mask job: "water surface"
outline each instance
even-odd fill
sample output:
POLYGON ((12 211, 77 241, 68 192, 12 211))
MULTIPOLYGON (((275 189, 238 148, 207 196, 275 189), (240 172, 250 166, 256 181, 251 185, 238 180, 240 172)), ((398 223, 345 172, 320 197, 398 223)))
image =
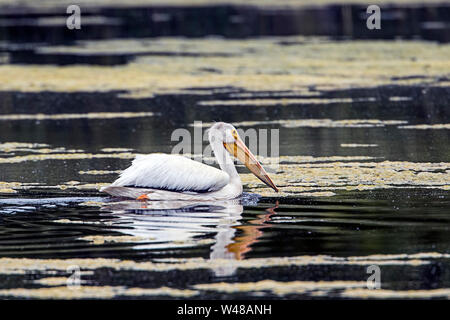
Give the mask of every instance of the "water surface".
MULTIPOLYGON (((450 294, 450 238, 449 227, 450 191, 448 37, 446 21, 448 6, 391 7, 391 19, 381 33, 373 34, 358 27, 364 22, 361 6, 329 6, 310 9, 281 10, 236 6, 180 7, 99 7, 89 13, 105 17, 86 27, 89 32, 68 33, 57 23, 36 19, 58 14, 50 7, 32 17, 9 8, 9 14, 0 16, 2 59, 0 94, 0 296, 6 298, 203 298, 221 299, 302 298, 448 298, 450 294), (119 201, 97 191, 101 186, 112 182, 138 153, 171 152, 178 141, 172 138, 172 131, 182 128, 193 134, 199 127, 196 121, 202 121, 201 133, 214 121, 230 122, 240 129, 279 129, 279 167, 269 166, 280 193, 276 194, 262 185, 239 165, 245 191, 242 199, 217 202, 157 202, 119 201), (381 268, 381 290, 369 290, 367 285, 369 265, 381 268), (322 25, 305 19, 314 15, 334 17, 322 25), (394 29, 411 24, 414 28, 404 28, 398 43, 394 29), (430 29, 430 20, 436 22, 443 32, 430 29), (82 286, 73 285, 79 274, 82 286), (293 23, 301 16, 303 24, 293 23)), ((193 152, 207 147, 207 141, 191 145, 193 152)), ((274 159, 260 157, 266 163, 274 159)))

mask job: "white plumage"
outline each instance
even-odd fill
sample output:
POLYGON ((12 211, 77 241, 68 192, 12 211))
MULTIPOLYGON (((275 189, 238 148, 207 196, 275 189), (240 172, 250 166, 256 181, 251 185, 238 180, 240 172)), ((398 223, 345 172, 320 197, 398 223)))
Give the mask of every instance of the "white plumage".
POLYGON ((100 190, 114 196, 132 198, 143 200, 225 200, 237 198, 242 194, 242 183, 231 158, 230 153, 246 165, 258 178, 276 191, 278 190, 263 168, 238 136, 236 129, 230 124, 220 122, 214 124, 209 130, 208 134, 211 147, 219 164, 221 170, 206 165, 179 155, 157 153, 148 155, 139 155, 135 158, 130 167, 123 171, 118 179, 109 186, 100 190))
POLYGON ((119 178, 111 185, 119 187, 143 187, 157 189, 164 189, 174 191, 206 191, 210 192, 219 190, 229 183, 230 179, 229 175, 225 172, 218 169, 201 163, 179 155, 160 154, 156 153, 147 155, 137 155, 131 166, 122 172, 119 178))

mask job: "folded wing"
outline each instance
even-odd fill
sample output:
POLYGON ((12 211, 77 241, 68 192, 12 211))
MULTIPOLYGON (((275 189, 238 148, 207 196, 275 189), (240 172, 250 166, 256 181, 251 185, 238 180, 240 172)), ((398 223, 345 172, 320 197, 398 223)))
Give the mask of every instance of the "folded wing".
POLYGON ((147 155, 137 155, 131 166, 122 172, 117 180, 111 186, 132 187, 139 187, 180 191, 209 192, 218 190, 227 185, 230 179, 229 175, 223 171, 179 155, 161 154, 151 154, 147 155))

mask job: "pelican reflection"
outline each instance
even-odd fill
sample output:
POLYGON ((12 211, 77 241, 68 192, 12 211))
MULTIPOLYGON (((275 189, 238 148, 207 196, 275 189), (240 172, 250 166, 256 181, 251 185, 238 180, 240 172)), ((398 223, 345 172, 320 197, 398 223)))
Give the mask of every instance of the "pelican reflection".
POLYGON ((185 247, 194 247, 207 244, 211 246, 209 259, 213 260, 218 259, 225 261, 213 270, 217 277, 231 276, 235 271, 234 263, 227 264, 226 261, 239 260, 245 258, 245 254, 251 251, 251 245, 256 242, 262 235, 262 229, 268 226, 273 210, 257 216, 257 219, 253 219, 243 224, 242 215, 244 208, 241 199, 233 199, 213 202, 209 201, 201 202, 195 201, 162 201, 142 202, 133 200, 110 203, 102 207, 102 211, 107 211, 114 216, 114 226, 120 227, 113 229, 127 235, 147 239, 142 243, 137 243, 135 249, 173 249, 185 247))

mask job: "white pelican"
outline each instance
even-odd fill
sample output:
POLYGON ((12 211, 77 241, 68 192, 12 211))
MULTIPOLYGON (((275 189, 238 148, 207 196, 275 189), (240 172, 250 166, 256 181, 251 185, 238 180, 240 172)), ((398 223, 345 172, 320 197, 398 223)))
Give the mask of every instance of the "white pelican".
POLYGON ((137 155, 131 166, 122 172, 119 178, 110 185, 99 190, 114 196, 132 198, 140 200, 224 200, 237 198, 241 195, 243 190, 240 177, 237 172, 230 154, 237 158, 257 177, 264 183, 278 192, 277 188, 261 165, 239 137, 236 129, 230 124, 222 122, 217 122, 209 129, 208 136, 210 144, 221 170, 201 163, 179 155, 165 154, 156 153, 147 155, 137 155))

